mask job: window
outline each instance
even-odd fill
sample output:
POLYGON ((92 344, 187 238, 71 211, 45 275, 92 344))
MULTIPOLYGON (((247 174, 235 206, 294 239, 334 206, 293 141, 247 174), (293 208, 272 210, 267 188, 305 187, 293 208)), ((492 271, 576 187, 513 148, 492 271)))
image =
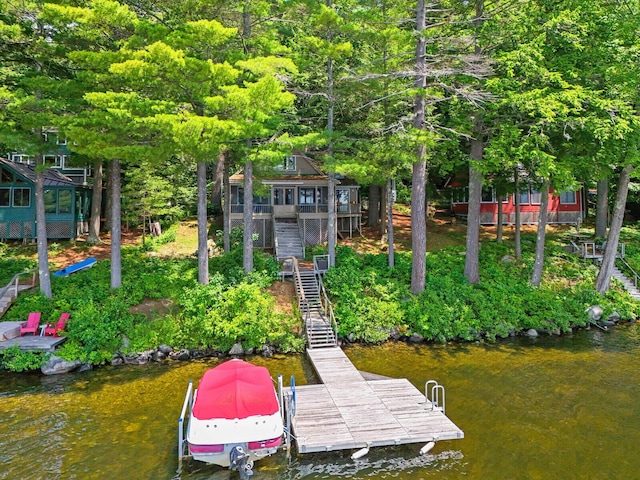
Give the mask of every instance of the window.
POLYGON ((318 205, 319 204, 326 205, 328 204, 328 187, 318 187, 316 196, 318 205))
POLYGON ((9 207, 10 205, 10 188, 0 188, 0 207, 9 207))
POLYGON ((278 170, 291 171, 295 171, 296 169, 296 156, 295 155, 291 156, 286 156, 282 164, 276 166, 275 168, 278 170))
POLYGON ((274 205, 294 205, 294 189, 290 188, 274 187, 273 191, 274 199, 274 205))
POLYGON ((288 171, 295 171, 296 169, 296 156, 287 156, 285 159, 284 165, 284 169, 288 171))
POLYGON ((315 204, 315 188, 300 187, 298 191, 298 203, 302 205, 303 204, 315 204))
POLYGON ((560 203, 563 204, 576 204, 576 194, 575 190, 570 192, 564 192, 560 194, 560 203))
MULTIPOLYGON (((529 189, 522 191, 519 192, 519 201, 521 205, 525 204, 529 204, 529 189)), ((515 194, 514 196, 514 205, 515 203, 515 194)))
POLYGON ((13 175, 8 170, 0 168, 0 183, 5 184, 9 184, 13 183, 13 175))
POLYGON ((270 197, 266 196, 258 196, 254 195, 253 200, 254 205, 270 205, 271 201, 270 197))
POLYGON ((484 203, 495 203, 496 199, 495 198, 493 187, 488 187, 484 188, 483 187, 481 197, 482 195, 481 201, 484 203))
POLYGON ((232 186, 231 189, 231 204, 234 205, 243 205, 244 203, 244 189, 241 187, 236 186, 232 186))
POLYGON ((58 213, 71 213, 72 203, 71 190, 60 190, 58 193, 58 213))
POLYGON ((541 192, 537 190, 533 189, 531 189, 531 204, 540 205, 541 203, 541 192))
POLYGON ((10 154, 11 158, 13 162, 20 163, 29 164, 31 163, 31 159, 29 155, 19 154, 10 154))
POLYGON ((57 138, 57 144, 60 145, 67 145, 67 139, 65 138, 61 138, 59 135, 57 138))
POLYGON ((45 213, 56 213, 56 190, 45 190, 44 195, 45 213))
POLYGON ((30 207, 30 188, 13 188, 13 207, 30 207))
POLYGON ((453 189, 452 196, 452 202, 455 203, 467 203, 467 194, 468 190, 467 186, 462 188, 457 188, 453 189))
POLYGON ((350 200, 350 194, 349 196, 350 191, 347 189, 337 189, 336 192, 336 199, 339 205, 340 204, 348 204, 350 200))

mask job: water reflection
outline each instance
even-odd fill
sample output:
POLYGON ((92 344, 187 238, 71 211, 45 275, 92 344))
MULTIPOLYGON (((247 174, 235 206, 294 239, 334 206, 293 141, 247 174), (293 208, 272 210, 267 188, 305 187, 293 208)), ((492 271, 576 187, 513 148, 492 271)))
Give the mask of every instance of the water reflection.
MULTIPOLYGON (((352 462, 349 452, 286 456, 284 452, 260 462, 255 467, 255 480, 296 479, 457 479, 640 478, 633 457, 625 446, 640 443, 640 369, 635 368, 640 348, 640 329, 635 325, 602 330, 581 331, 560 337, 516 338, 494 344, 428 345, 391 344, 375 347, 349 347, 345 352, 360 370, 392 377, 405 377, 422 390, 427 379, 434 378, 447 388, 447 415, 465 431, 465 439, 438 443, 426 456, 417 455, 421 444, 372 450, 365 458, 352 462)), ((0 373, 0 479, 170 479, 183 480, 238 479, 237 474, 193 461, 177 476, 177 420, 188 380, 198 380, 204 371, 218 363, 215 359, 196 362, 100 369, 80 374, 53 376, 0 373)), ((304 356, 282 356, 274 359, 250 358, 252 362, 266 366, 273 375, 295 376, 298 385, 318 381, 304 356)))

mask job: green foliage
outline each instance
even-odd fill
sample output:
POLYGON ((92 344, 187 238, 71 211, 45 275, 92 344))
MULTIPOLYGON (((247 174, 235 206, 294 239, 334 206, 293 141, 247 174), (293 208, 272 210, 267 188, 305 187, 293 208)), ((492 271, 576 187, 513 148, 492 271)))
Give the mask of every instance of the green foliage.
POLYGON ((16 274, 34 269, 37 264, 32 260, 24 258, 20 258, 6 257, 6 253, 2 253, 4 249, 0 248, 0 288, 4 287, 16 274))
POLYGON ((275 312, 275 299, 264 291, 265 277, 257 275, 232 285, 227 283, 221 274, 214 274, 209 285, 198 285, 184 290, 178 301, 182 311, 177 321, 177 328, 172 333, 175 344, 185 347, 214 348, 226 351, 236 342, 241 342, 244 348, 258 348, 266 344, 277 345, 285 351, 299 351, 303 344, 303 340, 296 338, 292 331, 298 320, 275 312))
POLYGON ((41 368, 47 361, 49 354, 45 354, 41 352, 24 352, 16 345, 15 345, 4 350, 0 351, 0 368, 15 372, 20 372, 34 370, 41 368))
POLYGON ((523 242, 530 250, 525 250, 522 261, 503 261, 502 257, 508 252, 508 247, 501 243, 484 241, 480 257, 482 282, 470 286, 463 275, 464 259, 460 248, 449 248, 427 255, 426 290, 418 296, 408 294, 410 274, 410 257, 399 255, 394 269, 387 268, 385 255, 359 255, 349 249, 341 248, 337 251, 337 266, 325 275, 325 284, 332 298, 341 336, 351 335, 354 339, 369 342, 385 341, 391 332, 403 334, 418 333, 428 340, 436 341, 493 339, 531 328, 549 331, 566 331, 575 326, 583 326, 587 323, 586 308, 599 303, 607 315, 617 311, 623 319, 638 318, 638 307, 631 297, 616 286, 605 296, 601 296, 594 290, 595 269, 586 261, 566 255, 563 249, 550 247, 543 285, 539 288, 532 288, 528 283, 528 273, 532 268, 534 244, 523 242))

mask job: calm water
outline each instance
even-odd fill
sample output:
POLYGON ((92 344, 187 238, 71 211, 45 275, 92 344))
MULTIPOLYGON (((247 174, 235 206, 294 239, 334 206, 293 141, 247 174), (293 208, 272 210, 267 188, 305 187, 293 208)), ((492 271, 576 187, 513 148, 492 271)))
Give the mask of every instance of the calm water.
MULTIPOLYGON (((556 338, 514 339, 491 345, 448 345, 416 346, 397 344, 369 348, 355 347, 345 350, 358 369, 383 375, 408 378, 422 391, 425 379, 433 378, 446 386, 448 416, 465 432, 465 439, 440 442, 427 456, 418 456, 419 445, 372 450, 367 457, 351 462, 349 452, 286 457, 283 453, 256 464, 254 480, 293 479, 640 479, 635 450, 640 441, 640 325, 630 325, 607 332, 594 330, 556 338)), ((199 379, 204 370, 217 364, 213 361, 101 369, 92 372, 51 377, 0 373, 0 479, 238 479, 237 474, 192 462, 177 476, 177 420, 188 381, 199 379)), ((295 375, 298 384, 316 382, 310 366, 302 355, 273 359, 251 358, 252 362, 267 366, 272 374, 295 375)))

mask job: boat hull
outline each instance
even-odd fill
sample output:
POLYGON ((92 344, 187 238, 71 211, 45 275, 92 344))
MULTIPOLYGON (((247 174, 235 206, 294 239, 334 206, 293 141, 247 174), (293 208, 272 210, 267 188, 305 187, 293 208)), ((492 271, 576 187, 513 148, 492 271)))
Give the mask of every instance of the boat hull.
POLYGON ((189 452, 193 459, 207 463, 228 467, 230 463, 229 453, 233 447, 239 446, 250 455, 250 460, 255 461, 275 453, 281 444, 283 432, 283 424, 279 411, 278 413, 268 416, 254 416, 243 419, 215 419, 201 420, 191 416, 187 432, 187 441, 189 452))

